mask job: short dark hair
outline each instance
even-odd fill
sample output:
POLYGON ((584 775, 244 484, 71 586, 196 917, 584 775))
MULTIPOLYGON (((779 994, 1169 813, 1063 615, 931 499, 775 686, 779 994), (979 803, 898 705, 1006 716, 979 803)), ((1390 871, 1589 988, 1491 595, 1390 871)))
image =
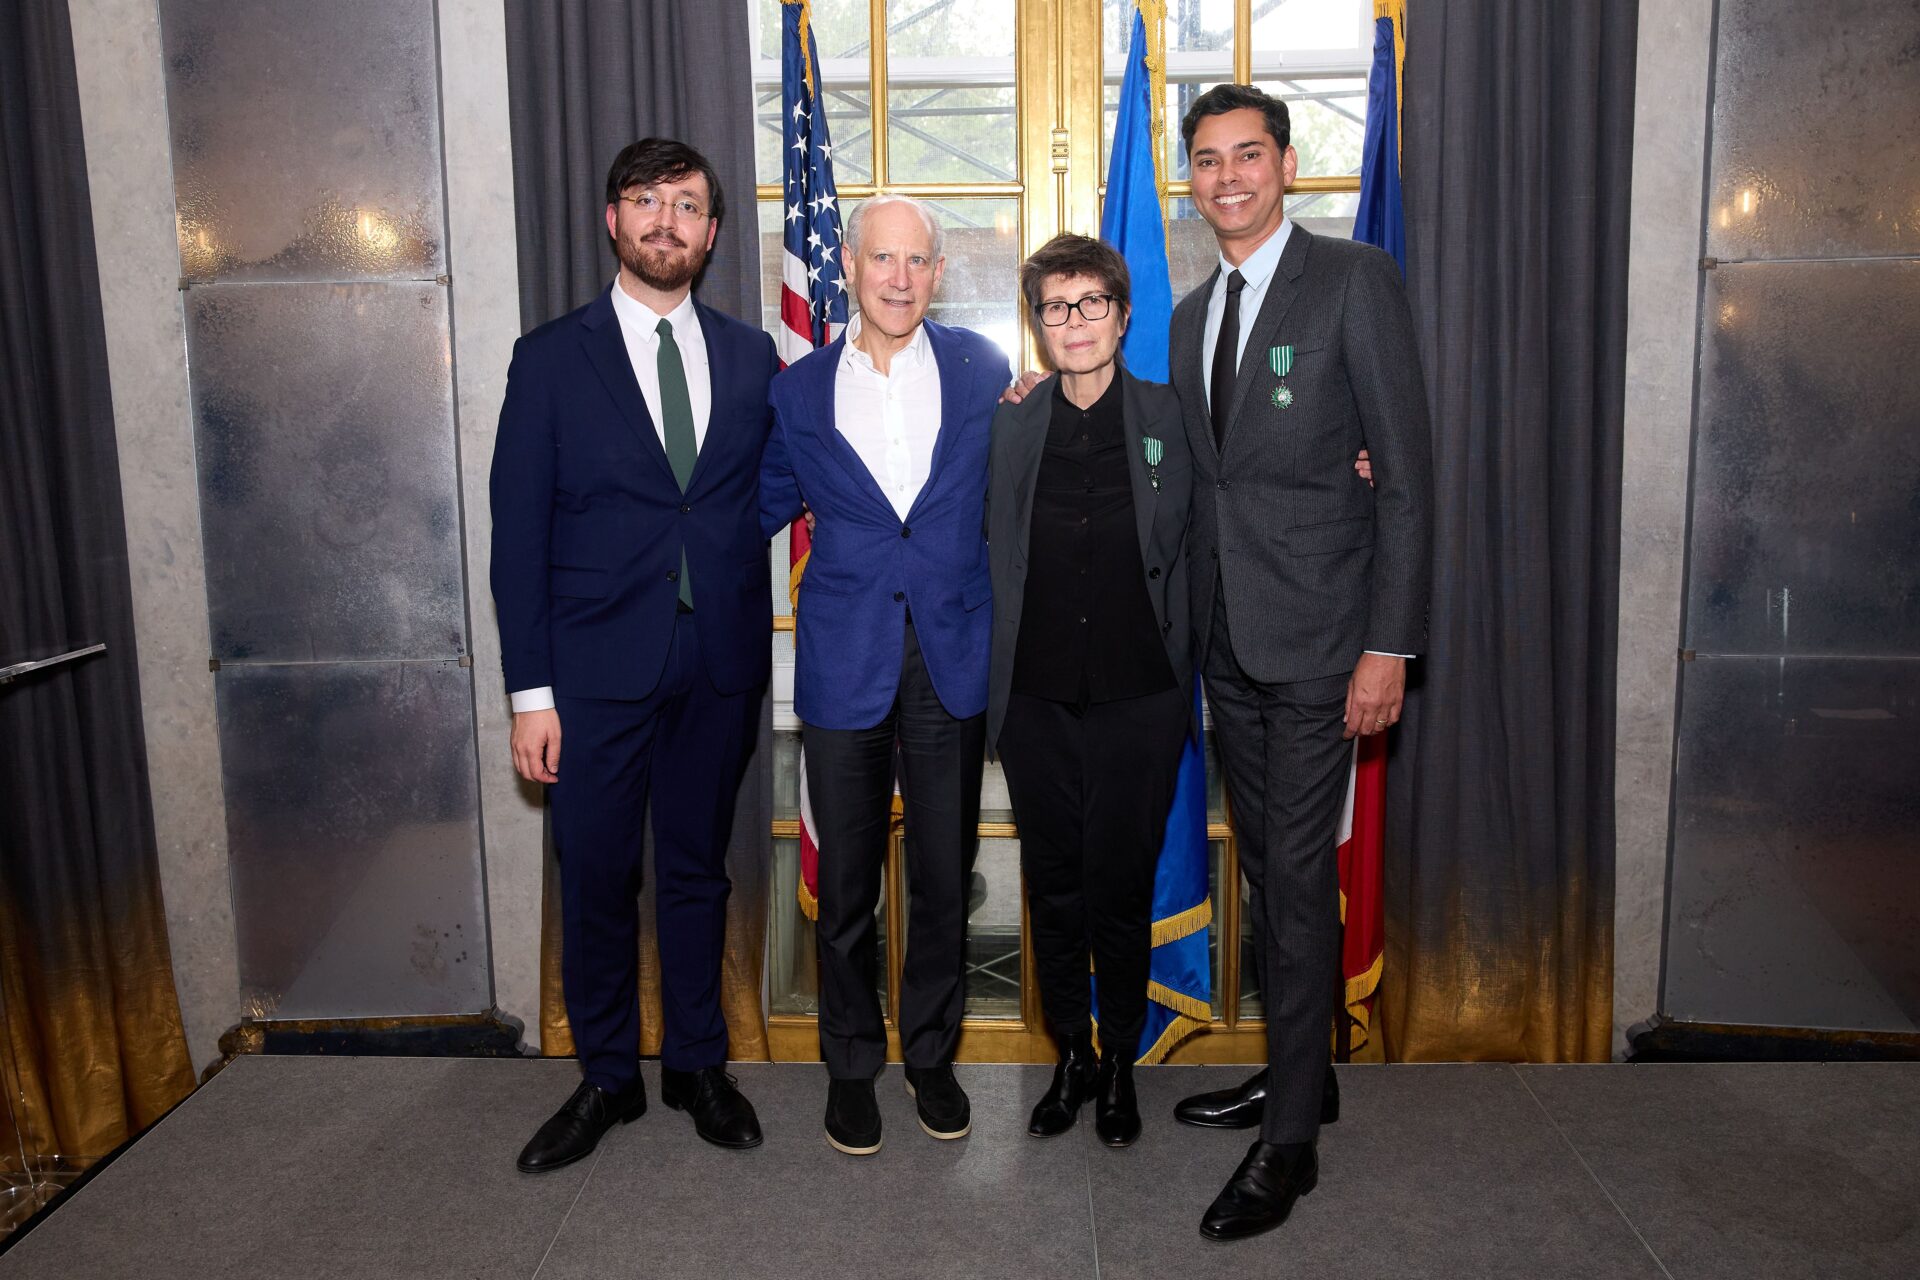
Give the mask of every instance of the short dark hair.
POLYGON ((1270 96, 1257 87, 1233 83, 1222 83, 1205 92, 1193 101, 1181 122, 1181 131, 1185 148, 1190 155, 1197 126, 1203 117, 1226 114, 1239 109, 1253 108, 1262 115, 1267 131, 1282 150, 1290 145, 1290 116, 1285 100, 1270 96))
POLYGON ((609 169, 606 186, 606 203, 612 206, 629 187, 653 185, 697 172, 705 178, 710 193, 708 214, 718 224, 724 213, 724 199, 720 180, 712 165, 698 150, 676 140, 650 136, 631 143, 620 151, 609 169))
POLYGON ((1037 309, 1041 303, 1045 281, 1054 276, 1085 276, 1099 280, 1104 291, 1122 306, 1130 306, 1130 274, 1125 260, 1115 249, 1098 239, 1070 233, 1062 233, 1052 238, 1032 254, 1020 267, 1020 283, 1029 309, 1037 309))

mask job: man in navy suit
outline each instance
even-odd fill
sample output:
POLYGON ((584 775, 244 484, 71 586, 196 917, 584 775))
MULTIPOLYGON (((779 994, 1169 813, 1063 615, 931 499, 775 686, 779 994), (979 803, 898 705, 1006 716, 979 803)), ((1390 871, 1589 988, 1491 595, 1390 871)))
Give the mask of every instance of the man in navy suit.
POLYGON ((873 1154, 882 1140, 873 1082, 887 1055, 886 1031, 875 991, 877 905, 898 756, 911 900, 899 1007, 905 1078, 924 1130, 936 1138, 960 1138, 970 1130, 970 1106, 951 1069, 964 1001, 964 931, 982 780, 992 594, 983 529, 990 423, 1010 373, 1005 356, 981 335, 924 321, 943 270, 940 227, 924 204, 899 195, 864 202, 850 217, 842 257, 860 312, 848 334, 797 362, 773 381, 774 430, 761 471, 762 532, 770 535, 808 508, 818 518, 797 610, 795 710, 802 721, 809 792, 821 847, 818 920, 821 1048, 831 1078, 825 1128, 830 1145, 850 1155, 873 1154))
POLYGON ((725 1072, 728 1042, 719 996, 728 879, 724 865, 736 792, 756 740, 756 720, 770 665, 770 581, 757 497, 760 459, 769 433, 768 387, 779 361, 768 335, 695 302, 689 291, 710 250, 725 208, 717 174, 695 149, 653 137, 624 148, 608 173, 605 219, 621 265, 614 284, 586 307, 537 328, 516 343, 492 464, 492 579, 513 712, 511 751, 519 774, 547 786, 563 895, 564 997, 585 1080, 523 1150, 517 1166, 528 1173, 558 1168, 588 1155, 609 1127, 641 1116, 647 1103, 638 1067, 638 910, 643 832, 650 796, 663 1000, 662 1094, 670 1108, 689 1111, 702 1139, 739 1149, 762 1142, 756 1114, 725 1072))

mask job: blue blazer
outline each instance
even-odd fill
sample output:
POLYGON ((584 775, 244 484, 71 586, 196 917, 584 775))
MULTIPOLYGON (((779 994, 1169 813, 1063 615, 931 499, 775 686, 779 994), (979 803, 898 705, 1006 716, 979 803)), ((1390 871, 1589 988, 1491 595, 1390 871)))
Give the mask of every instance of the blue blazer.
POLYGON ((796 625, 795 714, 808 725, 829 729, 869 729, 887 716, 896 696, 909 608, 935 692, 949 715, 966 719, 986 709, 992 588, 986 556, 984 512, 990 427, 1001 392, 1012 379, 1007 359, 995 345, 972 331, 925 323, 941 384, 941 423, 926 484, 903 521, 835 423, 836 377, 845 337, 802 358, 772 381, 774 424, 761 472, 762 532, 769 536, 810 508, 819 520, 800 589, 796 625))
POLYGON ((633 372, 608 290, 587 306, 533 330, 515 344, 496 441, 490 483, 493 526, 490 578, 498 614, 504 675, 509 691, 551 685, 560 696, 640 700, 654 689, 664 668, 674 624, 683 547, 692 578, 693 597, 709 678, 720 693, 735 693, 764 684, 770 673, 771 599, 766 541, 761 534, 757 491, 760 461, 771 424, 767 389, 779 362, 770 336, 696 302, 712 383, 712 414, 688 488, 683 496, 633 372))

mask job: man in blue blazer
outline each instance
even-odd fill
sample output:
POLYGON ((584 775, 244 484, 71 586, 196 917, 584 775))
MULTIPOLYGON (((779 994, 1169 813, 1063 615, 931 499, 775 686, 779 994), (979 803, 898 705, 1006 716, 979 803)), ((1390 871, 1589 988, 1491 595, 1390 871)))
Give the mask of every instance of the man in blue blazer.
POLYGON ((841 259, 860 311, 847 335, 797 362, 773 381, 774 428, 761 473, 762 531, 769 536, 808 508, 818 519, 797 608, 795 710, 802 721, 808 786, 820 847, 818 919, 821 1048, 831 1078, 825 1126, 829 1144, 850 1155, 870 1155, 881 1147, 881 1124, 872 1083, 886 1058, 886 1031, 875 990, 877 906, 898 754, 911 897, 899 1016, 906 1080, 924 1130, 936 1138, 959 1138, 970 1130, 970 1107, 951 1070, 962 1012, 966 902, 975 850, 983 762, 992 594, 983 529, 990 421, 1011 373, 1005 356, 981 335, 924 321, 943 270, 940 227, 927 206, 903 196, 880 196, 861 204, 849 220, 841 259))
POLYGON ((492 583, 513 710, 512 753, 521 776, 547 786, 562 888, 565 1002, 585 1080, 520 1154, 519 1169, 544 1172, 585 1157, 612 1123, 636 1119, 647 1106, 638 1066, 638 889, 650 796, 663 1001, 662 1094, 669 1107, 691 1112, 699 1136, 722 1147, 755 1147, 762 1139, 755 1112, 724 1072, 728 1043, 718 992, 729 881, 723 864, 736 792, 756 740, 757 717, 770 666, 770 583, 757 501, 759 466, 769 429, 768 385, 779 364, 769 336, 693 301, 690 291, 724 215, 722 187, 705 157, 679 142, 649 137, 622 150, 608 174, 606 220, 621 266, 614 284, 586 307, 537 328, 516 343, 492 464, 492 583))

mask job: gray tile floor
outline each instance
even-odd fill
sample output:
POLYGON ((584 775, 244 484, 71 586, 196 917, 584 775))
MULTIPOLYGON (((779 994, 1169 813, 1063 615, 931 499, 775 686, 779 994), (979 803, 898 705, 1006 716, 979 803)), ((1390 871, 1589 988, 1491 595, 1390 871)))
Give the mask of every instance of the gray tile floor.
POLYGON ((1322 1182, 1281 1231, 1237 1246, 1210 1246, 1195 1234, 1199 1214, 1244 1150, 1250 1135, 1184 1130, 1168 1114, 1177 1096, 1239 1079, 1242 1068, 1158 1068, 1140 1076, 1148 1132, 1133 1150, 1107 1152, 1090 1129, 1042 1143, 1024 1136, 1025 1111, 1046 1082, 1044 1067, 961 1067, 976 1110, 972 1137, 940 1144, 920 1133, 894 1068, 880 1079, 887 1146, 867 1161, 838 1156, 820 1137, 824 1082, 819 1066, 738 1066, 769 1135, 759 1151, 729 1154, 700 1144, 685 1117, 660 1107, 609 1137, 592 1160, 541 1178, 517 1174, 512 1155, 577 1079, 570 1062, 424 1059, 245 1058, 227 1069, 0 1259, 0 1280, 34 1277, 658 1277, 1405 1277, 1919 1277, 1920 1064, 1526 1067, 1492 1065, 1342 1068, 1344 1119, 1321 1138, 1322 1182))

